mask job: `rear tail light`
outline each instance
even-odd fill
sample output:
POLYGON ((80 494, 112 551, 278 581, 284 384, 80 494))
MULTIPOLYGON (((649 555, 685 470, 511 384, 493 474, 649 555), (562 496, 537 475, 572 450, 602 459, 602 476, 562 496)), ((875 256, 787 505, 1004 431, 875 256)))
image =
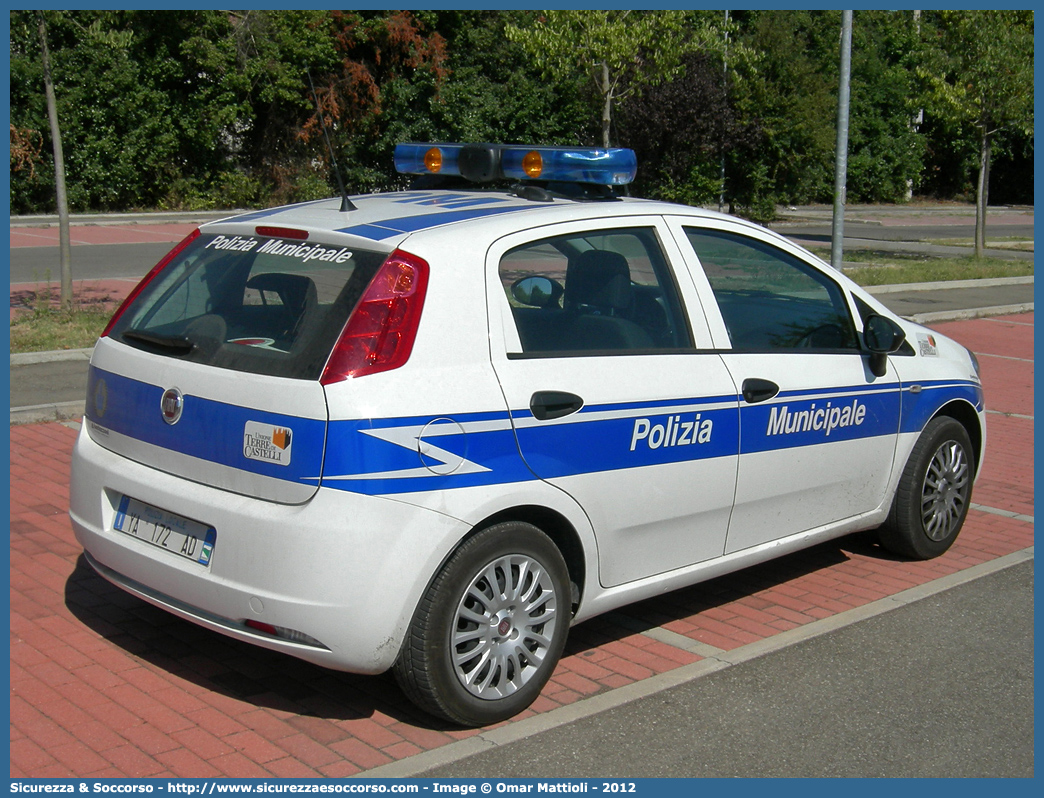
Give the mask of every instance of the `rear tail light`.
POLYGON ((120 305, 111 318, 100 336, 106 337, 119 318, 151 281, 193 241, 200 235, 200 229, 196 228, 159 261, 137 285, 120 305))
POLYGON ((355 377, 395 369, 405 364, 410 356, 419 323, 428 281, 429 267, 426 261, 402 250, 396 250, 385 260, 354 309, 328 361, 320 382, 327 385, 355 377))

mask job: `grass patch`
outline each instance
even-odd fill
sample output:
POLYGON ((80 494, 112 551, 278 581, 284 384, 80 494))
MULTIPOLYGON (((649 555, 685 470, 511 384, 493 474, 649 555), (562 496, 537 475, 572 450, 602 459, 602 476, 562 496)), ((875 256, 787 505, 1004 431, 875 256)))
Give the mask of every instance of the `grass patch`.
POLYGON ((863 286, 914 283, 1029 276, 1033 275, 1033 261, 1014 261, 997 259, 951 258, 934 258, 930 260, 911 258, 890 257, 875 260, 868 265, 843 266, 844 274, 863 286))
MULTIPOLYGON (((977 259, 972 256, 936 257, 927 257, 920 255, 908 255, 872 250, 845 250, 842 268, 844 273, 861 286, 881 285, 1029 276, 1033 275, 1033 261, 990 258, 977 259)), ((810 248, 814 253, 828 262, 830 258, 830 249, 810 248)))
POLYGON ((112 314, 111 310, 100 308, 78 309, 66 312, 56 309, 44 307, 20 314, 10 323, 10 353, 79 349, 93 346, 112 314))
MULTIPOLYGON (((987 239, 986 248, 1002 249, 1016 251, 1034 251, 1034 240, 1016 237, 997 239, 987 239)), ((947 238, 945 239, 925 239, 922 243, 944 246, 957 246, 974 248, 974 238, 947 238)))

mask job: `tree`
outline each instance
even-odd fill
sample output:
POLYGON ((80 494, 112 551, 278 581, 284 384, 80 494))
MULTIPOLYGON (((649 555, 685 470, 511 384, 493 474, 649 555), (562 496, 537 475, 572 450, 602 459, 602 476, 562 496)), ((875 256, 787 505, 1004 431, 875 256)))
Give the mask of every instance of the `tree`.
POLYGON ((63 311, 70 311, 72 306, 71 242, 69 219, 69 210, 65 176, 65 166, 57 107, 51 68, 51 62, 47 36, 47 29, 44 15, 40 11, 38 19, 45 93, 49 124, 52 139, 55 168, 55 186, 59 220, 60 262, 60 306, 63 311))
POLYGON ((965 124, 976 130, 978 141, 976 204, 975 255, 981 258, 985 248, 985 229, 993 139, 1002 131, 1015 130, 1031 136, 1033 125, 1034 70, 1033 65, 1033 11, 990 10, 986 11, 941 11, 929 18, 935 25, 926 27, 930 49, 920 73, 928 85, 927 113, 937 117, 955 129, 965 124))
POLYGON ((776 203, 829 202, 832 193, 835 132, 839 12, 781 11, 742 11, 734 15, 742 28, 738 39, 759 56, 753 68, 735 70, 732 97, 741 119, 757 122, 761 133, 755 147, 734 150, 729 157, 728 171, 731 194, 753 219, 771 221, 776 203))
POLYGON ((506 38, 507 26, 525 24, 526 12, 454 11, 440 13, 437 28, 447 39, 448 76, 424 115, 398 104, 388 110, 396 119, 390 126, 401 141, 423 131, 447 141, 573 145, 593 140, 597 135, 589 110, 589 93, 574 81, 549 82, 522 44, 506 38))
POLYGON ((917 29, 910 11, 856 11, 853 31, 850 130, 850 151, 848 163, 848 198, 854 202, 906 202, 908 187, 918 183, 923 168, 924 136, 915 123, 923 98, 915 70, 920 56, 917 29))
POLYGON ((590 75, 599 97, 601 108, 601 145, 610 147, 613 106, 630 94, 674 76, 682 69, 682 58, 685 53, 697 50, 718 51, 723 43, 708 20, 682 11, 557 10, 541 12, 529 25, 508 25, 505 32, 508 38, 521 44, 556 81, 567 80, 579 73, 590 75))
POLYGON ((347 169, 346 183, 358 190, 373 190, 387 187, 395 181, 386 129, 397 121, 386 116, 386 107, 400 99, 398 107, 412 117, 425 114, 447 77, 446 42, 441 34, 431 30, 422 16, 407 11, 371 12, 333 11, 330 16, 328 30, 336 61, 323 73, 316 76, 320 111, 313 110, 298 130, 301 141, 312 142, 322 135, 318 112, 323 113, 334 132, 335 145, 344 153, 336 159, 347 169))
POLYGON ((700 204, 712 201, 720 192, 720 160, 734 149, 753 147, 758 137, 757 122, 742 120, 729 100, 721 59, 702 53, 689 53, 683 60, 685 70, 672 79, 649 87, 639 95, 634 95, 621 105, 620 126, 624 142, 635 150, 640 165, 634 188, 638 194, 688 204, 700 204))

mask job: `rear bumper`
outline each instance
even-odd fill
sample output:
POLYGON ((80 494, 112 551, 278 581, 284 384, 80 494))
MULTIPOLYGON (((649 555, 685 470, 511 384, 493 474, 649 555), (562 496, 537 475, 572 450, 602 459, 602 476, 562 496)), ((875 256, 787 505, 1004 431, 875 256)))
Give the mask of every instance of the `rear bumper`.
POLYGON ((335 669, 361 673, 381 673, 393 664, 412 615, 433 574, 468 528, 455 518, 398 501, 321 488, 305 505, 280 505, 215 489, 140 464, 98 446, 83 429, 74 448, 69 512, 76 536, 96 570, 113 583, 155 605, 215 631, 335 669), (113 529, 113 519, 122 494, 214 527, 218 533, 209 566, 201 566, 113 529), (321 644, 304 644, 271 636, 244 626, 247 619, 300 632, 321 644))

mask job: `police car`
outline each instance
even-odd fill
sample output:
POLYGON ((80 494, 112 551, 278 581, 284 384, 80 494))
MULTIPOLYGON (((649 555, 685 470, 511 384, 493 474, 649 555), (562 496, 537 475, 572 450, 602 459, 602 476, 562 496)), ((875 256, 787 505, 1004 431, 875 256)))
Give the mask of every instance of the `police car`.
POLYGON ((413 190, 315 202, 250 213, 202 225, 151 270, 113 317, 92 353, 85 418, 72 467, 71 518, 87 559, 102 576, 144 600, 217 632, 332 668, 371 675, 392 669, 407 695, 424 709, 463 725, 483 725, 513 716, 534 701, 560 658, 570 625, 606 611, 850 533, 878 528, 882 546, 904 557, 929 558, 945 552, 961 530, 985 443, 983 391, 974 355, 938 333, 897 317, 838 272, 779 235, 735 218, 688 207, 617 196, 637 168, 629 150, 414 144, 396 148, 397 168, 422 180, 413 190), (424 187, 436 179, 508 182, 503 190, 424 187))

